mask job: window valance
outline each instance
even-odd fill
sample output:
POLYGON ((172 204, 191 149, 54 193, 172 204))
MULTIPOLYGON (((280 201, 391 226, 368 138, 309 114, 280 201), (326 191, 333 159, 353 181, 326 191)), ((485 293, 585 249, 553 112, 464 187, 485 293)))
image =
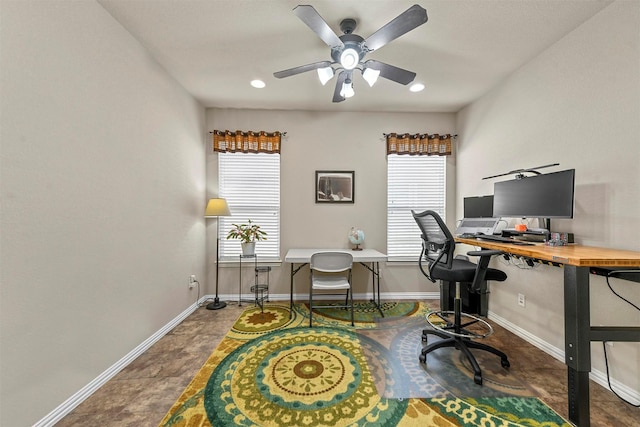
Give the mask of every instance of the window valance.
POLYGON ((411 134, 407 133, 401 134, 391 133, 389 134, 384 134, 387 144, 387 154, 391 154, 426 155, 438 155, 442 156, 451 155, 452 151, 452 141, 455 137, 455 135, 446 134, 442 135, 436 134, 411 134))
POLYGON ((250 131, 244 132, 239 130, 232 132, 228 130, 223 131, 217 130, 213 130, 213 150, 217 152, 231 152, 254 153, 280 153, 282 133, 277 131, 272 133, 261 131, 250 131))

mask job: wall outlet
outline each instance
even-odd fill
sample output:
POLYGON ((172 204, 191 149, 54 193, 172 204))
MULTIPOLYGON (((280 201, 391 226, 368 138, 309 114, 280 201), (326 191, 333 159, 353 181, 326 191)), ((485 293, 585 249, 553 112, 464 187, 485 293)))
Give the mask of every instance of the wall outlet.
POLYGON ((196 275, 190 275, 188 280, 188 284, 190 290, 191 289, 196 286, 196 275))
POLYGON ((522 307, 525 307, 525 295, 520 293, 518 295, 518 305, 522 307))

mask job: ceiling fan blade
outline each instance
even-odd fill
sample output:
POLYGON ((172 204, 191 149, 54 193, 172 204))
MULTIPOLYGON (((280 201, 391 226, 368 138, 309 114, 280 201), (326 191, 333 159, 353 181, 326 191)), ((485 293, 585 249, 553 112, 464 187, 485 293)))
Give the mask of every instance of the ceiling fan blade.
POLYGON ((380 71, 380 77, 388 79, 401 84, 406 85, 412 82, 416 78, 416 73, 397 67, 375 60, 369 60, 364 63, 365 68, 370 68, 380 71))
POLYGON ((321 68, 332 66, 330 61, 322 61, 314 63, 300 66, 285 70, 274 73, 274 77, 279 78, 283 78, 314 70, 321 68))
POLYGON ((382 47, 391 41, 399 37, 428 21, 426 10, 417 4, 411 7, 388 23, 366 39, 363 43, 369 51, 373 51, 382 47))
POLYGON ((292 10, 296 15, 330 47, 334 47, 343 46, 343 43, 340 39, 324 20, 312 6, 308 5, 298 5, 292 10))
POLYGON ((334 91, 333 102, 341 102, 347 99, 343 97, 340 93, 342 89, 343 83, 345 82, 348 73, 344 71, 342 71, 338 76, 336 83, 336 85, 334 91))

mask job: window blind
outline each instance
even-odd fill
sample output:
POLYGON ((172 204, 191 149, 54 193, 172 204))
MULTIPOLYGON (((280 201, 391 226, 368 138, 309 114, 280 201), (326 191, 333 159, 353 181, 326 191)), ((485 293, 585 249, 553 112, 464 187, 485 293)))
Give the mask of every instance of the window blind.
POLYGON ((225 260, 235 259, 242 253, 240 240, 234 239, 227 240, 226 236, 233 223, 247 223, 249 219, 267 233, 267 239, 256 243, 256 253, 260 259, 279 259, 280 253, 279 239, 280 235, 280 154, 248 153, 218 153, 219 195, 227 200, 232 216, 219 217, 220 259, 225 260))
POLYGON ((420 212, 428 209, 438 212, 444 219, 445 215, 445 164, 446 156, 413 156, 389 154, 387 158, 387 254, 390 261, 398 261, 417 260, 420 255, 422 247, 422 242, 419 229, 412 216, 411 209, 420 212))

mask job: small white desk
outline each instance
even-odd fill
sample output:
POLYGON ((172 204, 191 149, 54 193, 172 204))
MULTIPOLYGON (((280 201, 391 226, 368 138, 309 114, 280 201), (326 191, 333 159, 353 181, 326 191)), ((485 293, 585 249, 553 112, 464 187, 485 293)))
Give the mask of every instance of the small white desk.
POLYGON ((309 263, 312 255, 317 252, 330 251, 334 251, 350 253, 353 257, 353 261, 359 263, 372 272, 372 281, 373 297, 371 301, 378 309, 381 315, 384 316, 380 307, 380 271, 379 262, 383 262, 387 260, 387 255, 372 249, 363 249, 358 251, 346 249, 333 249, 327 248, 325 249, 289 249, 285 257, 285 262, 291 263, 290 288, 290 319, 292 315, 293 303, 293 283, 295 274, 305 265, 309 263), (295 264, 299 264, 296 269, 295 264))

